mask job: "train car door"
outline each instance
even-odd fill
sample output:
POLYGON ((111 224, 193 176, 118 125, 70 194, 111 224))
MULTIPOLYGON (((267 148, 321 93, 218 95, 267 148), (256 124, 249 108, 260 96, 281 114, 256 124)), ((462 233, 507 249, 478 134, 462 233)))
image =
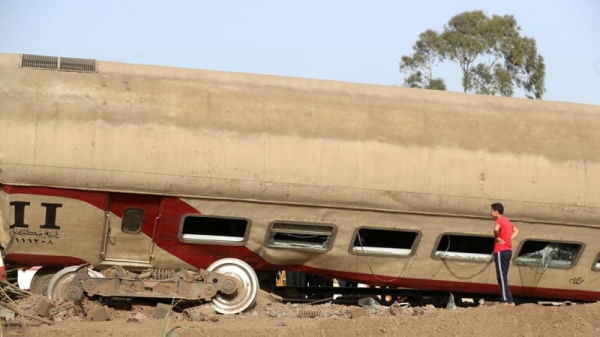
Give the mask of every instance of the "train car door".
POLYGON ((159 217, 161 197, 147 195, 125 194, 114 193, 109 195, 109 202, 106 214, 106 219, 103 258, 102 264, 115 265, 122 264, 144 266, 150 266, 151 259, 154 242, 153 238, 159 217))

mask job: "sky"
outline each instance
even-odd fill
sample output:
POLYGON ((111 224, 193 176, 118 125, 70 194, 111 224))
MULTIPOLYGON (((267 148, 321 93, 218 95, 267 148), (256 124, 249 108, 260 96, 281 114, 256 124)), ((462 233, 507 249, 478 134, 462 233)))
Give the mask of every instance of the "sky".
MULTIPOLYGON (((600 105, 600 0, 504 0, 500 1, 470 0, 373 0, 369 1, 347 0, 209 0, 162 0, 0 0, 0 53, 32 54, 93 59, 108 61, 287 76, 395 86, 403 85, 405 74, 399 72, 399 62, 402 55, 410 55, 418 35, 429 28, 440 32, 451 17, 465 11, 482 10, 488 15, 513 15, 522 29, 521 34, 536 40, 539 54, 544 57, 546 66, 546 89, 544 100, 574 102, 600 105)), ((434 75, 445 78, 449 90, 462 92, 460 67, 454 63, 445 63, 434 70, 434 75)), ((514 97, 524 97, 522 90, 517 88, 514 97)))

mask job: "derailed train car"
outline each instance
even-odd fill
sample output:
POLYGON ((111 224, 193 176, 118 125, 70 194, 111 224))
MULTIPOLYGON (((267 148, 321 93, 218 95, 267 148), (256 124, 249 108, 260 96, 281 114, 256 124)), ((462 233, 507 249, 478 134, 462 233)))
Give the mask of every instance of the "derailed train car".
POLYGON ((55 298, 78 298, 82 293, 121 296, 177 296, 210 299, 224 312, 240 312, 253 302, 258 274, 278 270, 296 270, 376 285, 487 294, 499 292, 491 257, 493 237, 489 207, 492 202, 503 202, 512 221, 522 230, 514 243, 509 279, 515 296, 600 301, 600 227, 598 214, 600 203, 600 106, 506 98, 316 80, 117 63, 83 59, 7 54, 0 56, 0 224, 6 264, 15 267, 43 266, 34 278, 32 288, 55 298))

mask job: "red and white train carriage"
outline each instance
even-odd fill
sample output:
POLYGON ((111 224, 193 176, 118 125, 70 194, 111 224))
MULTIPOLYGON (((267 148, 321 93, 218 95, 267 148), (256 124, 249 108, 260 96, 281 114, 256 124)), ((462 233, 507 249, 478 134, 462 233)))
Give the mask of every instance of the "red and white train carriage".
POLYGON ((165 296, 175 294, 167 283, 177 275, 191 290, 177 296, 212 298, 222 312, 240 312, 253 303, 258 281, 254 273, 295 270, 377 285, 486 294, 499 292, 491 259, 493 236, 489 207, 492 202, 503 202, 512 221, 520 228, 509 277, 514 296, 579 300, 600 300, 600 149, 600 106, 506 98, 371 85, 29 55, 4 54, 0 58, 0 232, 6 265, 18 267, 42 266, 31 286, 54 297, 78 297, 80 293, 124 295, 120 289, 106 288, 107 279, 137 289, 136 295, 163 283, 165 296), (190 274, 201 267, 213 274, 190 274), (90 264, 90 271, 81 272, 81 264, 90 264), (237 281, 237 291, 226 286, 237 281), (184 267, 189 275, 177 274, 184 267))

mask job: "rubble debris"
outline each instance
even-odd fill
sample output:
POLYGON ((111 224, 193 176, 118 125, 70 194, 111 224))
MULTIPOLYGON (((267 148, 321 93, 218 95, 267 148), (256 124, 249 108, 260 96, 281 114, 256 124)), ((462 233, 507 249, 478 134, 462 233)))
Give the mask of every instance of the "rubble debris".
POLYGON ((172 306, 167 304, 162 303, 158 303, 155 311, 152 317, 154 318, 161 319, 167 316, 168 313, 172 310, 172 306))
POLYGON ((381 309, 381 305, 374 299, 370 297, 366 297, 368 298, 362 298, 358 300, 358 302, 359 306, 367 308, 373 312, 379 312, 381 309))
POLYGON ((350 314, 351 312, 351 318, 354 319, 358 318, 359 317, 368 316, 369 314, 369 309, 364 307, 359 307, 361 308, 355 308, 351 309, 350 314))
POLYGON ((51 317, 53 321, 58 322, 67 320, 68 318, 77 314, 75 310, 75 302, 66 302, 52 308, 48 312, 49 317, 51 317))
POLYGON ((457 307, 455 303, 454 295, 450 292, 447 305, 446 308, 447 309, 451 310, 455 310, 457 307))
POLYGON ((51 325, 55 323, 48 319, 39 316, 36 312, 36 306, 40 304, 40 299, 44 297, 37 295, 33 296, 28 292, 20 289, 16 286, 6 281, 1 282, 0 292, 1 298, 0 303, 0 307, 6 309, 6 315, 11 316, 10 311, 17 315, 51 325), (16 304, 15 300, 19 301, 21 299, 25 299, 22 307, 16 304))
POLYGON ((111 320, 108 310, 108 306, 100 306, 96 308, 88 311, 87 315, 90 320, 95 321, 107 321, 111 320))
POLYGON ((45 299, 41 299, 35 307, 34 310, 35 313, 42 317, 48 318, 52 315, 50 314, 51 310, 55 308, 55 304, 45 299))
POLYGON ((127 319, 127 323, 142 323, 147 319, 146 315, 145 315, 141 313, 134 313, 127 319))
POLYGON ((184 317, 189 320, 194 321, 211 321, 215 322, 219 320, 213 307, 208 304, 204 304, 206 305, 201 305, 184 310, 184 317))
POLYGON ((6 321, 2 321, 2 326, 9 327, 21 327, 36 326, 40 326, 44 324, 44 322, 19 319, 13 319, 15 320, 6 321))
POLYGON ((303 318, 313 318, 319 316, 320 316, 320 310, 316 309, 300 309, 298 315, 298 317, 303 318))
POLYGON ((0 307, 0 318, 4 319, 6 321, 10 321, 14 319, 15 317, 15 313, 14 311, 4 307, 0 307))
POLYGON ((395 302, 390 306, 389 310, 392 315, 396 316, 400 315, 404 312, 405 308, 407 308, 411 305, 407 302, 395 302))
POLYGON ((45 318, 43 318, 25 311, 20 310, 19 308, 11 304, 7 303, 0 303, 0 305, 24 317, 32 319, 37 320, 50 325, 54 324, 54 322, 45 318))

